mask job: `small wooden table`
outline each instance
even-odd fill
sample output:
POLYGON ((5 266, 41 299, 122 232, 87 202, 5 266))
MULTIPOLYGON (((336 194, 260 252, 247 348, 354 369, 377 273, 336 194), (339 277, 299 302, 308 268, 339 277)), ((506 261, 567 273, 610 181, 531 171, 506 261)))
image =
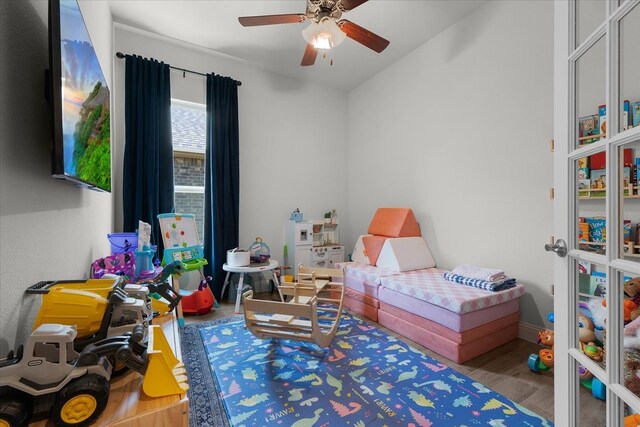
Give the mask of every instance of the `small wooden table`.
POLYGON ((278 292, 281 301, 284 301, 280 291, 278 278, 275 271, 279 265, 277 260, 270 259, 268 265, 259 264, 239 267, 229 266, 226 262, 223 266, 223 270, 227 272, 223 286, 221 295, 222 297, 228 284, 231 273, 239 273, 240 275, 237 291, 235 310, 235 314, 240 313, 240 304, 242 297, 242 292, 244 281, 244 274, 249 273, 259 273, 268 271, 272 272, 273 276, 274 284, 278 292))

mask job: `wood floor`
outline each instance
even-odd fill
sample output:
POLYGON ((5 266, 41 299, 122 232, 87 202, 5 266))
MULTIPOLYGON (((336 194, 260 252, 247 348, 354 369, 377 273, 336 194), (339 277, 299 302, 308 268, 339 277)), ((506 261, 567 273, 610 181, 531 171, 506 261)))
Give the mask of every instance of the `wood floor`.
MULTIPOLYGON (((552 372, 537 374, 531 372, 527 365, 528 356, 532 353, 536 353, 541 349, 540 345, 519 339, 515 340, 460 365, 370 320, 364 319, 369 323, 402 340, 456 370, 474 379, 497 392, 547 418, 553 420, 554 403, 553 390, 553 376, 552 372)), ((602 427, 606 425, 605 418, 605 403, 592 397, 587 389, 581 386, 580 417, 580 427, 602 427)), ((222 319, 234 315, 234 302, 221 302, 221 307, 205 315, 185 318, 187 324, 203 321, 222 319)), ((277 299, 277 295, 263 294, 257 294, 255 298, 270 299, 277 299)))

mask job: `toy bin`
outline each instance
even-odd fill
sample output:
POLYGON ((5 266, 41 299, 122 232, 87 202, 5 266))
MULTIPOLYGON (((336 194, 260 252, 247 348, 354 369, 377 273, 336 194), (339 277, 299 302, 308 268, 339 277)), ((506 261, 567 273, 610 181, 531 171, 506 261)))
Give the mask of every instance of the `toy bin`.
POLYGON ((133 232, 134 233, 128 232, 126 233, 111 233, 107 235, 110 242, 111 246, 112 255, 127 252, 132 252, 136 250, 138 245, 137 238, 137 233, 133 232))

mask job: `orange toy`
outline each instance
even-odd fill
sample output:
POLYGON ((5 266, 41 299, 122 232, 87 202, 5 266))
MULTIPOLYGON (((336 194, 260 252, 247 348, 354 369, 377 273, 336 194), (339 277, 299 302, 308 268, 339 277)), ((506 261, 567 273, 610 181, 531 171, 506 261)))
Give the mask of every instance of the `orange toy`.
MULTIPOLYGON (((625 323, 627 323, 639 316, 638 315, 638 306, 633 300, 629 299, 625 299, 623 302, 623 319, 625 323)), ((606 308, 606 299, 602 301, 602 305, 606 308)))
POLYGON ((624 427, 636 427, 640 426, 640 414, 631 414, 633 415, 626 416, 623 421, 624 421, 624 427))
POLYGON ((389 238, 388 237, 380 236, 363 236, 362 238, 363 244, 365 248, 366 254, 369 259, 370 264, 375 266, 385 241, 389 238))
POLYGON ((376 236, 399 237, 421 237, 420 227, 411 209, 409 208, 378 208, 372 220, 368 229, 368 233, 376 236))
POLYGON ((539 356, 543 364, 549 368, 553 367, 554 361, 554 354, 553 350, 554 342, 554 331, 546 329, 538 332, 538 343, 552 348, 546 348, 539 351, 539 356))

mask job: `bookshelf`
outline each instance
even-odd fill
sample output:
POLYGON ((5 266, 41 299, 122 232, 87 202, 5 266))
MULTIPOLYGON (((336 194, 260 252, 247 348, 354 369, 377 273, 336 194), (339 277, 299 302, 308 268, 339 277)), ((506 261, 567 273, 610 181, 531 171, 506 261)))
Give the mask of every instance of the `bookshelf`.
MULTIPOLYGON (((606 197, 606 188, 591 188, 587 189, 578 189, 578 198, 581 200, 604 200, 606 197)), ((633 194, 633 190, 636 190, 636 193, 640 193, 640 186, 628 186, 623 188, 625 192, 624 199, 640 199, 640 194, 633 194)))

